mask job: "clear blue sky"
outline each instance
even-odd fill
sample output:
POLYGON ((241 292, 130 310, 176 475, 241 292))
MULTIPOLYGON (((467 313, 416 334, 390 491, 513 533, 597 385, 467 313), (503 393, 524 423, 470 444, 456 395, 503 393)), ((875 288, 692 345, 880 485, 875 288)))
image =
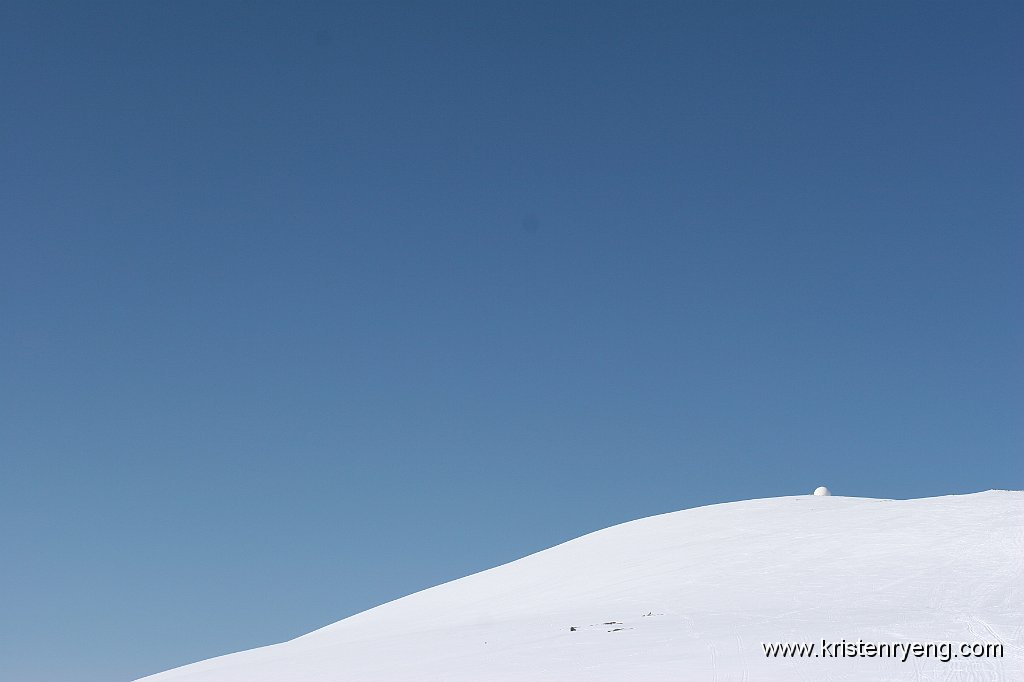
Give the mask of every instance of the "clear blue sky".
POLYGON ((1024 316, 1024 88, 1022 3, 463 3, 31 2, 0 5, 0 678, 20 682, 117 682, 223 653, 285 640, 391 599, 504 562, 616 522, 714 502, 809 492, 824 483, 838 494, 907 498, 1024 486, 1024 316))

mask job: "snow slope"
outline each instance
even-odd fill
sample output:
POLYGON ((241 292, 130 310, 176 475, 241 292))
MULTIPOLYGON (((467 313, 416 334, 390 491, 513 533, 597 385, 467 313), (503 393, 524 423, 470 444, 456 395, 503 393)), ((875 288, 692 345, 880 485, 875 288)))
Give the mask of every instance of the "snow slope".
POLYGON ((522 559, 379 606, 288 642, 212 659, 145 678, 146 682, 411 682, 556 681, 561 682, 718 680, 784 681, 901 680, 1024 680, 1024 491, 991 491, 977 494, 900 501, 862 498, 795 496, 714 505, 647 518, 604 529, 522 559), (820 641, 987 642, 1004 644, 1003 658, 911 658, 906 662, 886 658, 767 658, 761 642, 820 641))

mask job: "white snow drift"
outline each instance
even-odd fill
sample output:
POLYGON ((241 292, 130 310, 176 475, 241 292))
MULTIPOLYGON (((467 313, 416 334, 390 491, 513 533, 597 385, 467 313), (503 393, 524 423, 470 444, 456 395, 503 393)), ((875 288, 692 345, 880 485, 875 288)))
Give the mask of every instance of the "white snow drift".
POLYGON ((213 659, 144 678, 148 682, 436 682, 543 681, 560 682, 726 680, 1023 680, 1024 666, 1024 492, 992 491, 978 494, 901 501, 827 496, 786 497, 715 505, 651 517, 602 530, 505 565, 399 599, 285 643, 213 659), (1002 658, 911 658, 907 661, 876 658, 768 658, 761 643, 823 641, 881 642, 986 642, 1003 644, 1002 658))

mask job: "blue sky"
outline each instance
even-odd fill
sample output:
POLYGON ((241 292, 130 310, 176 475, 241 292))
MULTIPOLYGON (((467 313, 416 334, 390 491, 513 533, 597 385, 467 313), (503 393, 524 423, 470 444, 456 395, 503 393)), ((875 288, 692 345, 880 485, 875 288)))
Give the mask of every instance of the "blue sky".
POLYGON ((625 520, 714 502, 803 493, 825 483, 837 494, 902 498, 1023 487, 1022 434, 1024 95, 1019 72, 1024 11, 1019 3, 448 3, 6 2, 0 13, 0 488, 0 677, 21 682, 123 682, 210 656, 288 639, 369 607, 625 520))

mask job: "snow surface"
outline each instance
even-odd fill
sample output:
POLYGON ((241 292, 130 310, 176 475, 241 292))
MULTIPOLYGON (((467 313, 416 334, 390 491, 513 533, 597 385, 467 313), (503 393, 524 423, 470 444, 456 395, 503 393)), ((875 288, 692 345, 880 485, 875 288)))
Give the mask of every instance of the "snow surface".
POLYGON ((555 681, 562 682, 718 680, 792 681, 895 680, 1024 680, 1024 491, 990 491, 984 493, 900 501, 836 496, 795 496, 721 504, 650 517, 601 530, 519 560, 393 601, 285 643, 219 657, 145 678, 146 682, 416 682, 555 681), (818 641, 878 642, 1002 642, 1004 658, 911 658, 907 661, 873 658, 766 658, 761 642, 818 641))

